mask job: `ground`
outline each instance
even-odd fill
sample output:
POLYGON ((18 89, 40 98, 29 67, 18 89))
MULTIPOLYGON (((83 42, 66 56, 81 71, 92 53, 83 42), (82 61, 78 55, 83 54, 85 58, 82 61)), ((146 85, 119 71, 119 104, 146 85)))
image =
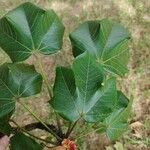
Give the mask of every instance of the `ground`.
MULTIPOLYGON (((81 23, 87 20, 92 20, 105 18, 109 18, 117 21, 121 23, 128 28, 132 36, 132 39, 130 43, 130 59, 128 67, 130 72, 123 78, 118 79, 118 87, 128 95, 128 97, 133 97, 133 106, 131 118, 130 123, 131 130, 122 137, 121 139, 114 143, 109 143, 105 137, 96 135, 98 134, 93 133, 88 136, 84 140, 78 141, 81 148, 81 150, 104 150, 102 149, 111 150, 146 150, 150 149, 150 0, 30 0, 28 1, 33 2, 46 9, 54 9, 55 11, 62 20, 66 28, 65 33, 64 42, 62 50, 58 55, 48 56, 43 56, 45 68, 52 84, 55 76, 55 70, 54 66, 59 65, 67 65, 71 64, 73 59, 71 49, 70 42, 68 36, 71 31, 81 23)), ((47 103, 48 98, 45 92, 46 90, 43 86, 43 94, 38 95, 29 99, 26 102, 32 109, 37 110, 37 114, 43 118, 52 121, 48 111, 46 111, 50 109, 47 103)), ((21 3, 27 0, 0 0, 0 15, 1 17, 7 12, 21 3)), ((13 117, 21 124, 26 124, 33 121, 32 117, 21 108, 19 107, 16 113, 18 117, 13 117)), ((0 64, 4 63, 5 61, 9 61, 9 59, 5 53, 0 49, 0 64)), ((26 62, 30 63, 32 62, 37 65, 33 57, 26 62)), ((40 133, 41 136, 44 136, 44 133, 40 133)))

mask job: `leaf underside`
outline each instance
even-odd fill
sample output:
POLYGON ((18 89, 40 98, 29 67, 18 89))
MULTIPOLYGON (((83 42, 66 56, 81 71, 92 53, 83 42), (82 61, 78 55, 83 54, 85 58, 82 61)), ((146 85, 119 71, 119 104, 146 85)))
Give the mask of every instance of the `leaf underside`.
POLYGON ((62 39, 64 31, 64 27, 63 25, 53 10, 46 11, 28 2, 21 5, 15 9, 6 14, 0 21, 0 46, 10 57, 13 62, 16 62, 25 60, 34 53, 41 53, 47 55, 55 53, 60 49, 61 49, 62 43, 62 39))
POLYGON ((104 19, 100 21, 88 21, 82 24, 78 27, 70 34, 70 38, 72 45, 73 49, 73 53, 75 57, 86 51, 87 51, 92 55, 95 57, 95 61, 97 61, 101 67, 103 67, 105 71, 106 71, 113 74, 117 74, 121 76, 123 76, 128 71, 126 67, 128 60, 129 55, 128 42, 130 35, 126 29, 121 25, 112 21, 105 19, 104 19))

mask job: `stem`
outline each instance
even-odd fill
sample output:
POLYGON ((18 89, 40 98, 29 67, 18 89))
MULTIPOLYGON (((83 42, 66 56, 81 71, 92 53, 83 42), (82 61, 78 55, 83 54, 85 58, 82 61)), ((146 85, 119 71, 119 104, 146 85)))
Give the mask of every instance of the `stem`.
MULTIPOLYGON (((103 127, 101 127, 96 129, 92 131, 91 131, 84 135, 78 137, 75 139, 79 139, 88 135, 91 133, 95 132, 101 129, 103 127)), ((82 131, 82 133, 80 135, 84 133, 82 131)))
MULTIPOLYGON (((36 58, 39 65, 40 70, 46 85, 50 98, 50 100, 53 96, 52 88, 49 83, 48 79, 46 75, 46 72, 45 72, 43 63, 40 56, 38 54, 34 56, 36 57, 34 58, 36 58)), ((55 112, 56 116, 56 119, 58 128, 60 132, 60 134, 64 134, 62 132, 60 121, 56 113, 55 112)))
POLYGON ((13 120, 11 118, 10 121, 16 125, 21 131, 26 133, 32 137, 36 138, 37 139, 46 143, 49 143, 55 145, 57 144, 55 142, 44 139, 42 139, 32 134, 23 128, 17 123, 13 120))
POLYGON ((46 124, 33 112, 24 104, 20 101, 18 99, 17 102, 25 108, 35 119, 42 123, 45 128, 47 128, 48 131, 55 137, 59 140, 63 140, 54 132, 52 132, 54 131, 50 129, 47 125, 48 124, 46 124))
POLYGON ((66 139, 69 135, 69 133, 71 129, 72 124, 73 123, 69 122, 68 130, 67 131, 65 137, 66 135, 66 139))
POLYGON ((72 128, 70 123, 68 130, 66 134, 66 138, 68 138, 72 132, 76 125, 79 119, 78 120, 74 122, 72 128))
POLYGON ((35 58, 36 58, 39 65, 40 70, 42 75, 47 88, 50 98, 52 98, 53 94, 52 93, 52 87, 50 85, 47 77, 43 66, 44 66, 40 56, 36 55, 35 54, 35 58))
POLYGON ((59 131, 62 136, 63 134, 60 121, 56 112, 55 111, 56 119, 58 128, 58 132, 59 131))

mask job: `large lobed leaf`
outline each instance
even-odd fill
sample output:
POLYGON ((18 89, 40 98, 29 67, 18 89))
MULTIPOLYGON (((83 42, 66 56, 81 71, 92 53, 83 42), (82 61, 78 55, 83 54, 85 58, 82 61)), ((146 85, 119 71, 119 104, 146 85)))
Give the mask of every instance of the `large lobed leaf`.
POLYGON ((5 115, 14 110, 15 106, 15 100, 19 98, 22 98, 34 95, 40 92, 41 91, 42 81, 42 76, 38 73, 35 70, 34 66, 31 66, 23 64, 2 64, 4 65, 0 66, 0 118, 5 115))
POLYGON ((28 2, 21 5, 4 16, 0 21, 0 46, 10 57, 13 62, 16 62, 25 60, 34 53, 41 53, 47 55, 55 53, 60 49, 61 49, 62 43, 62 39, 64 31, 64 27, 63 25, 53 10, 46 11, 28 2))
POLYGON ((109 140, 114 141, 118 139, 129 127, 127 122, 131 111, 132 101, 132 100, 129 101, 125 95, 120 91, 118 91, 118 95, 117 93, 118 99, 117 104, 114 110, 109 116, 105 118, 103 122, 98 123, 94 128, 96 129, 98 133, 101 133, 106 132, 106 134, 109 139, 109 140))
POLYGON ((54 97, 52 101, 50 101, 50 102, 52 106, 55 110, 57 112, 66 119, 70 121, 75 121, 82 117, 84 119, 88 122, 94 122, 101 121, 108 116, 113 111, 117 101, 117 92, 114 78, 111 78, 105 81, 103 86, 102 84, 103 80, 103 74, 101 69, 97 63, 95 62, 93 57, 86 52, 85 52, 76 59, 73 65, 73 71, 70 69, 62 67, 57 68, 56 74, 56 78, 54 88, 54 97))
POLYGON ((15 134, 12 138, 11 136, 10 143, 10 150, 43 150, 43 146, 39 144, 34 140, 30 137, 29 137, 22 133, 19 133, 15 134))
MULTIPOLYGON (((117 140, 126 130, 127 132, 128 126, 128 125, 127 121, 131 111, 132 101, 130 100, 127 107, 123 107, 119 109, 118 108, 104 120, 104 123, 106 127, 105 129, 107 137, 112 141, 117 140)), ((124 101, 123 98, 122 101, 124 101)))
POLYGON ((70 34, 70 38, 72 45, 73 49, 73 53, 75 57, 79 55, 85 51, 88 51, 91 55, 95 57, 95 61, 97 61, 101 67, 108 72, 122 76, 128 71, 126 67, 128 60, 129 51, 128 46, 128 41, 130 37, 130 36, 127 30, 121 25, 112 21, 105 19, 104 19, 100 21, 88 21, 82 24, 77 28, 70 34))
POLYGON ((109 78, 107 79, 103 71, 97 62, 96 62, 94 57, 86 51, 78 56, 75 60, 73 64, 72 69, 63 67, 58 67, 56 70, 56 76, 54 88, 54 96, 50 103, 56 112, 60 114, 63 118, 71 122, 74 122, 81 118, 85 120, 86 122, 90 122, 98 124, 99 132, 105 132, 110 140, 115 140, 122 135, 122 133, 126 131, 128 127, 127 121, 129 116, 131 107, 131 103, 127 98, 121 91, 117 91, 116 86, 116 81, 114 77, 109 78), (102 127, 99 128, 99 124, 102 124, 102 127))

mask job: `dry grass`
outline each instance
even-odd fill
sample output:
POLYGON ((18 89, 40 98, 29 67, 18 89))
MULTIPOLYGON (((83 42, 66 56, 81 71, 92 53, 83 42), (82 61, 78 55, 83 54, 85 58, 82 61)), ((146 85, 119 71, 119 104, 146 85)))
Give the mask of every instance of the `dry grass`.
MULTIPOLYGON (((62 52, 57 55, 52 56, 44 57, 44 62, 46 66, 47 74, 53 82, 54 78, 54 74, 55 70, 53 66, 58 65, 67 65, 71 63, 73 58, 72 57, 69 39, 68 40, 68 35, 78 24, 88 20, 101 19, 105 17, 113 19, 118 21, 125 25, 130 31, 132 36, 132 40, 130 44, 131 52, 131 58, 129 64, 129 74, 123 79, 118 79, 118 87, 122 90, 129 96, 133 95, 134 99, 132 120, 131 121, 132 132, 125 135, 118 143, 105 146, 109 144, 106 140, 102 141, 98 135, 94 134, 90 135, 87 139, 79 142, 82 143, 81 150, 101 150, 105 149, 110 150, 116 149, 117 150, 131 150, 148 150, 150 147, 150 85, 150 17, 150 0, 108 0, 53 0, 30 0, 31 2, 35 2, 40 6, 46 9, 50 9, 51 8, 55 10, 57 14, 61 17, 66 29, 62 51, 62 52)), ((38 115, 44 117, 45 119, 49 118, 46 109, 48 107, 46 103, 48 99, 45 93, 43 96, 39 95, 35 98, 30 98, 36 100, 34 101, 29 100, 26 104, 32 104, 33 109, 37 110, 38 115), (42 108, 40 107, 40 111, 38 111, 39 106, 43 106, 42 108), (44 96, 44 98, 40 97, 44 96)), ((11 9, 23 2, 26 0, 0 0, 0 16, 1 16, 11 9)), ((24 117, 22 117, 22 113, 25 110, 20 110, 16 113, 20 115, 16 119, 16 120, 23 123, 27 123, 33 121, 28 113, 24 113, 24 117)), ((5 54, 0 52, 0 63, 4 62, 9 59, 5 54)), ((34 62, 33 57, 27 62, 34 62)), ((42 91, 45 91, 44 87, 42 91)))

